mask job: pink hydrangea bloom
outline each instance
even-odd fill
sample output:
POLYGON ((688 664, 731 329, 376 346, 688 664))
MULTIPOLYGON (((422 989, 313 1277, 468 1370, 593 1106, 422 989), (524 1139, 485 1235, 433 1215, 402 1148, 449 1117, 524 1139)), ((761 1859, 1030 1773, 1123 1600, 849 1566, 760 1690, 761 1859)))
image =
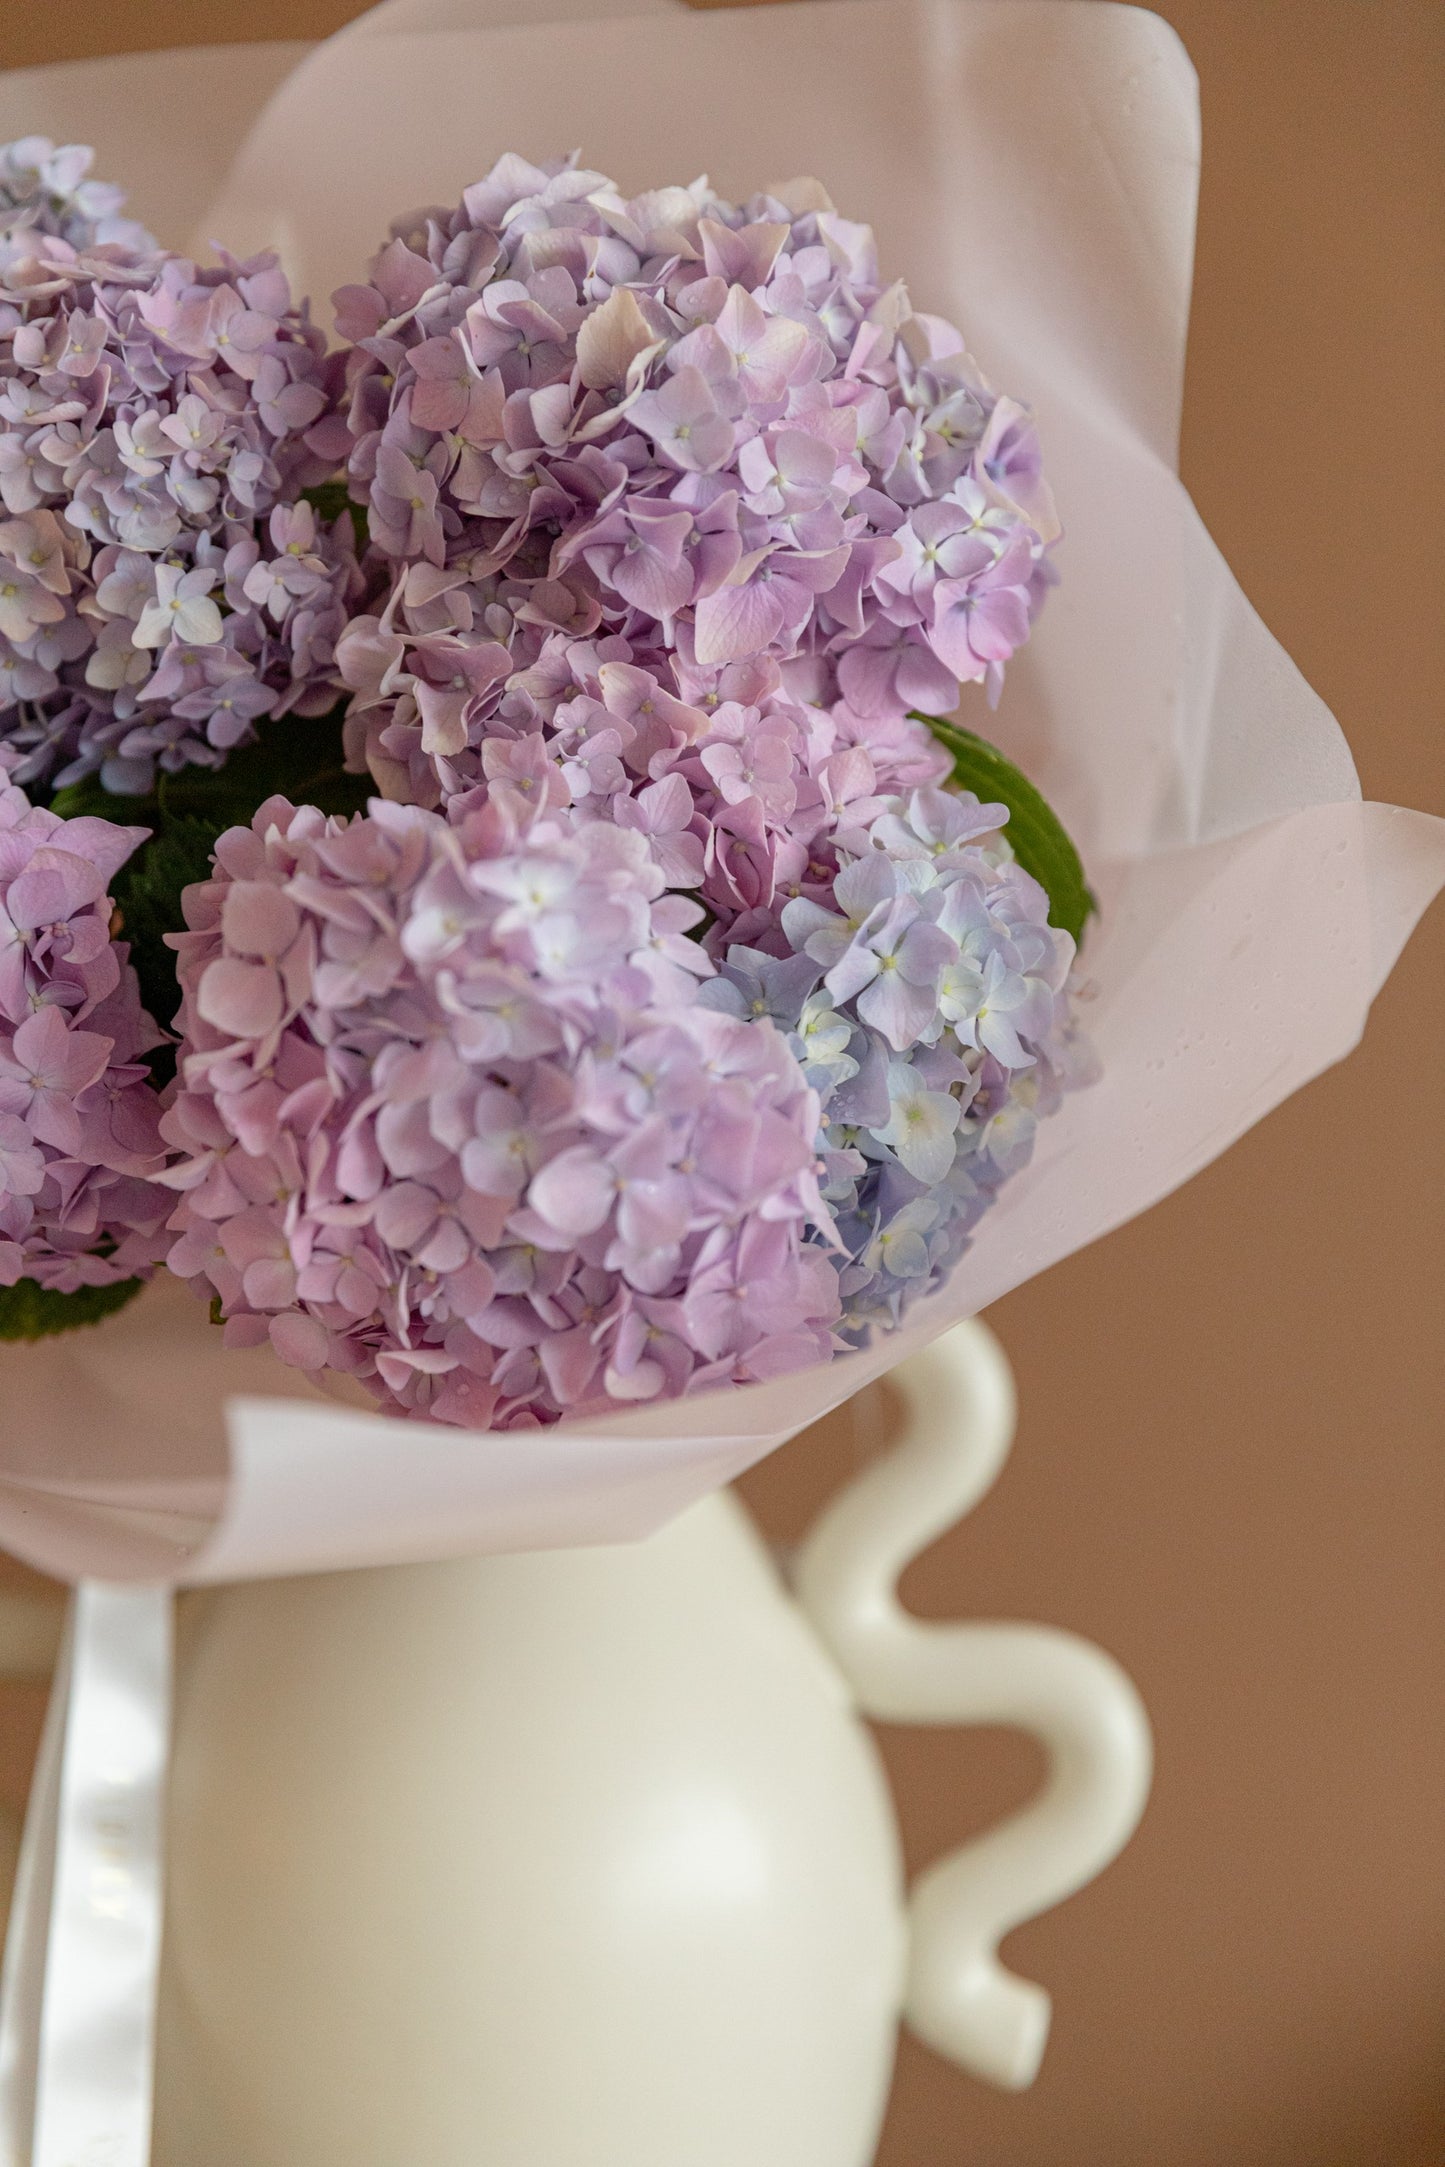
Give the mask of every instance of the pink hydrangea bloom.
POLYGON ((507 156, 451 210, 400 228, 372 265, 371 282, 338 292, 338 329, 351 341, 347 411, 352 489, 368 506, 379 594, 343 635, 338 656, 353 698, 353 748, 387 792, 434 804, 476 780, 484 740, 516 723, 519 687, 532 696, 554 640, 623 641, 669 700, 694 704, 696 676, 758 670, 799 699, 894 728, 912 707, 951 713, 962 681, 997 687, 1047 587, 1047 552, 1059 533, 1028 411, 991 390, 951 325, 915 313, 903 287, 883 283, 870 230, 840 217, 813 182, 734 207, 699 183, 625 200, 602 174, 507 156))
MULTIPOLYGON (((817 1098, 778 1031, 701 1005, 697 990, 712 966, 691 933, 702 913, 667 882, 648 828, 559 817, 541 777, 517 765, 439 814, 380 801, 347 823, 275 798, 217 844, 214 880, 186 891, 187 932, 174 937, 183 992, 181 1088, 162 1125, 179 1158, 164 1178, 180 1194, 169 1267, 219 1296, 231 1343, 270 1342, 285 1362, 358 1376, 386 1408, 474 1426, 518 1426, 622 1402, 766 1376, 828 1357, 840 1300, 816 1178, 817 1098)), ((645 810, 676 860, 677 808, 653 799, 645 810)))
POLYGON ((172 1199, 154 1180, 164 1162, 157 1097, 143 1058, 164 1037, 143 1010, 125 943, 111 940, 108 885, 147 832, 94 818, 64 819, 31 803, 0 771, 0 1286, 28 1278, 59 1293, 148 1275, 170 1246, 162 1227, 172 1199))

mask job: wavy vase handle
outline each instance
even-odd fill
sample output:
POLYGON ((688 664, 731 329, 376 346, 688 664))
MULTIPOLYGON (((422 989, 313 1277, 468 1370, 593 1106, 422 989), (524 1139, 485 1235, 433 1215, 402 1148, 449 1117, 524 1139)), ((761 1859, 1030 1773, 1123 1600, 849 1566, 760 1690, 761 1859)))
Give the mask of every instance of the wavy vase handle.
POLYGON ((1113 1659, 1077 1635, 1030 1624, 921 1622, 902 1607, 895 1588, 906 1565, 975 1506, 997 1477, 1011 1446, 1017 1409, 1012 1374, 996 1338, 980 1321, 958 1325, 893 1372, 889 1383, 902 1397, 901 1443, 858 1476, 826 1509, 796 1558, 794 1586, 800 1604, 852 1685, 862 1712, 883 1721, 919 1724, 998 1723, 1027 1731, 1045 1745, 1051 1766, 1042 1790, 1018 1813, 924 1871, 910 1894, 911 1952, 904 2015, 911 2028, 934 2049, 997 2086, 1025 2089, 1037 2074, 1048 2032, 1051 2001, 1045 1989, 1006 1970, 996 1952, 1004 1934, 1084 1886, 1115 1858, 1137 1826, 1150 1786, 1152 1751, 1148 1719, 1135 1687, 1113 1659))

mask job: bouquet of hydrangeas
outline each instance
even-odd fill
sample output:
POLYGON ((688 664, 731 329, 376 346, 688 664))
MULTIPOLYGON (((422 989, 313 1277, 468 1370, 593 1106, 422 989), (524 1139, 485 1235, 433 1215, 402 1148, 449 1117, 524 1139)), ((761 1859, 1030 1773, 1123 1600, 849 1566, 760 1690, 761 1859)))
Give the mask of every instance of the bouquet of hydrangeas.
POLYGON ((1062 1092, 1090 1073, 1074 1010, 1073 957, 1091 902, 1075 852, 1037 791, 954 712, 997 696, 1052 582, 1059 527, 1028 409, 989 386, 959 334, 880 273, 873 237, 809 181, 731 205, 701 181, 629 197, 584 165, 505 156, 452 207, 406 219, 337 304, 332 348, 270 254, 202 269, 121 222, 82 151, 32 139, 0 149, 0 911, 0 1319, 13 1337, 92 1320, 164 1269, 192 1282, 233 1347, 265 1343, 302 1371, 358 1380, 386 1410, 499 1429, 781 1375, 861 1344, 943 1281, 1062 1092))
MULTIPOLYGON (((92 95, 164 249, 71 150, 31 136, 0 154, 0 1325, 11 1338, 0 1525, 7 1547, 83 1586, 35 1797, 0 2006, 0 2062, 93 2107, 98 2046, 125 2115, 53 2122, 61 2159, 123 2125, 144 2157, 167 1741, 168 1586, 641 1536, 1000 1293, 1158 1199, 1354 1042, 1371 999, 1445 870, 1439 824, 1363 802, 1341 733, 1250 613, 1173 473, 1197 152, 1193 78, 1168 30, 1137 9, 979 8, 954 0, 605 19, 479 27, 486 8, 394 0, 306 58, 242 50, 104 64, 92 95), (703 181, 630 194, 584 164, 486 157, 514 140, 577 142, 638 185, 707 157, 740 194, 786 160, 828 173, 732 204, 703 181), (127 1916, 66 1905, 120 1829, 136 1872, 127 1916), (1084 843, 1090 877, 1037 786, 987 741, 995 731, 1084 843), (1024 392, 1039 406, 1061 531, 1024 392), (964 318, 986 372, 931 304, 964 318)), ((66 93, 27 78, 0 131, 82 132, 66 93)))

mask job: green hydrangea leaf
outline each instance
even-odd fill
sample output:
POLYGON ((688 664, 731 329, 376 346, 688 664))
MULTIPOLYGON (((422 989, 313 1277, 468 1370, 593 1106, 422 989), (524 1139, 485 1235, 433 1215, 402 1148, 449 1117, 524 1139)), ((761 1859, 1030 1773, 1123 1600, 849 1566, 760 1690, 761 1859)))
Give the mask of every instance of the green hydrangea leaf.
POLYGON ((50 809, 62 818, 99 817, 121 824, 141 824, 139 810, 152 803, 148 798, 110 793, 102 785, 98 775, 91 775, 54 793, 50 800, 50 809))
MULTIPOLYGON (((165 936, 183 929, 185 923, 181 900, 183 889, 210 876, 213 847, 221 829, 210 821, 189 816, 177 818, 158 810, 153 835, 121 869, 112 882, 112 896, 119 912, 118 936, 130 944, 130 960, 137 973, 143 1006, 163 1029, 170 1029, 180 1002, 175 953, 166 943, 165 936)), ((147 1056, 155 1086, 162 1089, 175 1073, 175 1048, 167 1043, 147 1056)))
POLYGON ((145 1282, 137 1277, 105 1286, 85 1286, 70 1294, 46 1289, 33 1280, 22 1279, 12 1286, 0 1288, 0 1340, 32 1341, 98 1323, 127 1305, 141 1290, 145 1282))
POLYGON ((1078 940, 1098 904, 1087 883, 1080 855, 1059 819, 1035 785, 992 744, 949 720, 916 713, 953 759, 952 786, 972 792, 981 802, 1006 804, 1010 815, 1005 833, 1019 864, 1038 882, 1050 899, 1050 922, 1078 940))
POLYGON ((343 731, 344 700, 322 717, 288 716, 261 724, 256 740, 233 751, 218 770, 189 766, 174 774, 162 774, 154 791, 144 796, 112 794, 93 775, 54 794, 50 808, 65 818, 92 814, 121 823, 158 827, 162 815, 206 821, 217 834, 232 826, 248 824, 257 807, 272 795, 283 794, 294 804, 312 804, 328 814, 350 815, 364 808, 377 789, 370 776, 345 771, 343 731))
MULTIPOLYGON (((344 702, 322 717, 286 717, 263 724, 256 740, 233 751, 218 771, 191 767, 161 778, 154 802, 171 818, 188 817, 210 822, 218 833, 229 827, 249 824, 256 808, 272 795, 283 795, 294 804, 310 804, 329 814, 350 815, 364 808, 377 789, 369 774, 353 775, 345 770, 342 733, 344 702)), ((141 801, 111 800, 127 806, 141 801)))

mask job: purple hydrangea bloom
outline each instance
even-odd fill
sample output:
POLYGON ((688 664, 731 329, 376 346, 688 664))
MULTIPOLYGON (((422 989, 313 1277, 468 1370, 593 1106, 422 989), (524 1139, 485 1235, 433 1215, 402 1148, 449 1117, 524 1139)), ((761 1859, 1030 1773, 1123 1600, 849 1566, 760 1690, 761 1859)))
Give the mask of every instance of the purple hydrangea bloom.
POLYGON ((822 1191, 833 1213, 843 1317, 837 1329, 851 1341, 895 1322, 909 1301, 940 1284, 1005 1179, 1029 1158, 1037 1122, 1057 1105, 1062 1089, 1088 1078, 1091 1058, 1076 1025, 1068 984, 1075 944, 1048 923, 1048 898, 1014 860, 1004 837, 1005 809, 927 786, 887 801, 862 824, 834 835, 836 872, 827 888, 797 893, 780 908, 786 959, 733 944, 700 999, 738 1017, 765 1014, 784 1032, 821 1104, 822 1191))
POLYGON ((322 714, 334 706, 341 686, 333 656, 359 581, 350 519, 320 524, 299 494, 333 473, 347 449, 336 407, 341 365, 292 298, 273 256, 201 269, 111 219, 116 195, 84 180, 81 154, 33 142, 0 148, 0 739, 20 753, 18 782, 63 786, 97 770, 109 790, 143 792, 159 769, 219 765, 262 716, 322 714))
POLYGON ((377 607, 349 625, 339 652, 353 699, 353 758, 367 761, 384 791, 434 805, 478 780, 484 741, 520 728, 557 639, 626 643, 627 658, 652 672, 664 701, 694 705, 698 679, 751 670, 802 703, 896 729, 911 707, 952 712, 961 682, 981 680, 993 697, 1047 587, 1047 552, 1059 533, 1027 410, 992 392, 952 326, 914 312, 902 286, 882 283, 870 231, 839 216, 815 182, 732 206, 701 182, 625 200, 602 174, 505 156, 452 212, 433 211, 397 229, 364 284, 337 293, 338 329, 350 341, 347 405, 352 489, 368 505, 380 589, 377 607), (448 642, 447 698, 437 700, 436 640, 448 642))
MULTIPOLYGON (((169 1267, 218 1296, 231 1343, 270 1342, 285 1362, 357 1376, 386 1408, 474 1426, 521 1426, 618 1403, 759 1378, 828 1358, 840 1300, 815 1162, 820 1103, 779 1031, 702 1005, 697 990, 713 968, 691 932, 703 913, 667 883, 647 828, 570 819, 553 805, 546 777, 522 761, 438 813, 379 801, 348 823, 275 798, 217 844, 214 879, 186 891, 187 932, 174 937, 183 992, 181 1086, 162 1126, 179 1157, 164 1178, 180 1195, 169 1267)), ((654 827, 672 837, 667 809, 654 804, 654 827)))
POLYGON ((143 1010, 126 943, 111 940, 109 883, 147 833, 94 818, 63 819, 30 803, 0 767, 0 1286, 28 1278, 62 1294, 148 1275, 170 1246, 163 1223, 173 1200, 154 1181, 164 1162, 157 1101, 143 1057, 164 1038, 143 1010))

